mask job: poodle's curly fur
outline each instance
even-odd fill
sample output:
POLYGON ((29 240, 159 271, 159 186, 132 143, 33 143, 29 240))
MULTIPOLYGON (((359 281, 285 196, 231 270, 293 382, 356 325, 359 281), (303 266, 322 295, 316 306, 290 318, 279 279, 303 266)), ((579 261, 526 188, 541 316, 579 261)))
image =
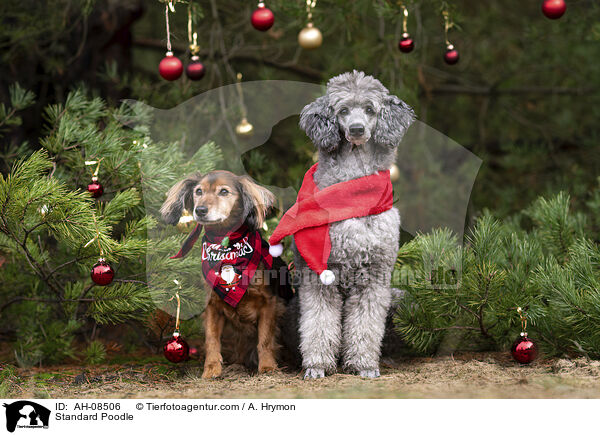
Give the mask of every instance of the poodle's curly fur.
MULTIPOLYGON (((299 274, 300 334, 300 346, 305 378, 319 378, 336 371, 339 358, 344 370, 365 377, 378 377, 380 352, 386 318, 392 298, 391 277, 399 243, 400 216, 397 209, 393 208, 383 213, 331 223, 330 232, 332 248, 327 267, 335 272, 336 280, 331 286, 323 285, 315 274, 311 271, 295 248, 295 265, 299 274)), ((397 97, 393 95, 376 79, 361 72, 353 71, 336 76, 328 82, 326 94, 303 108, 300 118, 300 126, 318 149, 320 163, 313 179, 320 189, 335 184, 389 169, 394 162, 398 144, 415 118, 413 110, 397 97)))

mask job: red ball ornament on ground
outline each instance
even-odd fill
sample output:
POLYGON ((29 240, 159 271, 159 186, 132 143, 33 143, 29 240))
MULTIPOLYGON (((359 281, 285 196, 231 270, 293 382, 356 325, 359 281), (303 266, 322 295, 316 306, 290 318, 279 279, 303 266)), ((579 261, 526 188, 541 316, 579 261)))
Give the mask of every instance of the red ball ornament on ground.
POLYGON ((513 344, 511 349, 511 353, 514 359, 518 362, 522 364, 528 364, 535 360, 538 354, 537 347, 533 341, 527 337, 527 333, 521 333, 521 335, 513 344))
POLYGON ((550 19, 559 19, 565 13, 566 9, 566 4, 564 0, 544 0, 542 4, 542 11, 545 16, 550 19))
POLYGON ((203 64, 199 60, 199 56, 192 56, 192 60, 186 67, 186 74, 189 79, 194 81, 202 79, 205 74, 205 68, 203 64))
POLYGON ((445 55, 444 53, 444 58, 445 62, 449 65, 453 65, 459 62, 459 54, 457 50, 455 49, 453 45, 448 45, 447 48, 445 55))
POLYGON ((103 258, 100 258, 97 263, 93 267, 91 273, 91 278, 94 283, 101 286, 105 286, 109 284, 113 281, 115 273, 111 265, 106 262, 103 258))
POLYGON ((159 65, 159 73, 165 80, 172 81, 178 79, 182 75, 183 69, 183 65, 180 59, 174 56, 172 52, 167 52, 166 56, 162 59, 159 65))
POLYGON ((273 26, 274 22, 274 16, 273 12, 269 9, 262 2, 258 4, 258 8, 253 12, 251 19, 252 26, 256 29, 260 31, 267 31, 273 26))
POLYGON ((410 53, 414 48, 414 40, 412 39, 408 33, 404 33, 401 40, 399 41, 398 46, 399 50, 404 53, 410 53))
POLYGON ((98 182, 96 177, 92 177, 92 183, 90 183, 87 187, 88 192, 90 193, 93 198, 97 198, 101 196, 103 193, 103 186, 98 182))
POLYGON ((168 340, 163 349, 165 358, 171 362, 176 363, 186 361, 189 357, 189 347, 186 341, 182 338, 178 332, 175 332, 172 338, 168 340))

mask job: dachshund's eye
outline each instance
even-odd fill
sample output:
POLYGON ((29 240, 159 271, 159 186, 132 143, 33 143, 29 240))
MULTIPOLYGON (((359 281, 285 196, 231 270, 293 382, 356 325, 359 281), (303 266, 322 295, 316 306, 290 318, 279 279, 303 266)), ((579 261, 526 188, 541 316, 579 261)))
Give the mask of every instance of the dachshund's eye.
POLYGON ((223 188, 219 191, 219 195, 222 196, 226 196, 230 193, 229 192, 227 189, 223 188))
POLYGON ((195 193, 197 196, 201 196, 203 194, 202 189, 198 188, 199 189, 196 189, 195 193))
POLYGON ((375 111, 373 107, 369 106, 367 106, 366 110, 365 108, 366 113, 370 115, 374 115, 375 113, 375 111))
POLYGON ((344 116, 349 114, 349 109, 345 107, 343 107, 339 112, 340 115, 344 116))

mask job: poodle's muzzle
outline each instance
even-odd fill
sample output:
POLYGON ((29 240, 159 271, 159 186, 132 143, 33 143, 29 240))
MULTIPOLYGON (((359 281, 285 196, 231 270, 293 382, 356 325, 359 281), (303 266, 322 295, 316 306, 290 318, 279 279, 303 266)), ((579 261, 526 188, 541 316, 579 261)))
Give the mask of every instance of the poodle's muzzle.
POLYGON ((366 110, 364 107, 353 107, 349 109, 347 108, 348 113, 344 115, 344 113, 340 113, 338 117, 338 121, 341 129, 347 141, 356 145, 364 145, 371 137, 372 131, 376 124, 376 117, 373 109, 366 110))

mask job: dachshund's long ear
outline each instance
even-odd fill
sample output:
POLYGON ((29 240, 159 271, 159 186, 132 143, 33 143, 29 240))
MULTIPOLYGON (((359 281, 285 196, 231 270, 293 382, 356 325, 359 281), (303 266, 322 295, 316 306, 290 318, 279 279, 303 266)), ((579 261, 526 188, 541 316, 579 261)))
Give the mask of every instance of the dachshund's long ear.
POLYGON ((384 104, 379 113, 376 128, 374 134, 375 143, 397 147, 408 128, 415 121, 415 115, 413 109, 396 96, 392 95, 385 96, 384 104))
POLYGON ((163 219, 167 224, 174 225, 178 223, 184 209, 192 211, 193 207, 193 189, 203 176, 199 173, 196 173, 174 185, 167 193, 167 198, 161 208, 160 212, 163 219))
POLYGON ((254 231, 262 227, 268 210, 272 207, 275 201, 275 195, 267 189, 257 184, 248 176, 241 176, 237 178, 241 185, 241 189, 244 211, 245 221, 249 228, 254 231))
POLYGON ((329 105, 328 96, 323 96, 304 107, 301 113, 299 125, 306 133, 317 148, 330 152, 337 148, 341 140, 340 129, 335 116, 333 108, 329 105))

